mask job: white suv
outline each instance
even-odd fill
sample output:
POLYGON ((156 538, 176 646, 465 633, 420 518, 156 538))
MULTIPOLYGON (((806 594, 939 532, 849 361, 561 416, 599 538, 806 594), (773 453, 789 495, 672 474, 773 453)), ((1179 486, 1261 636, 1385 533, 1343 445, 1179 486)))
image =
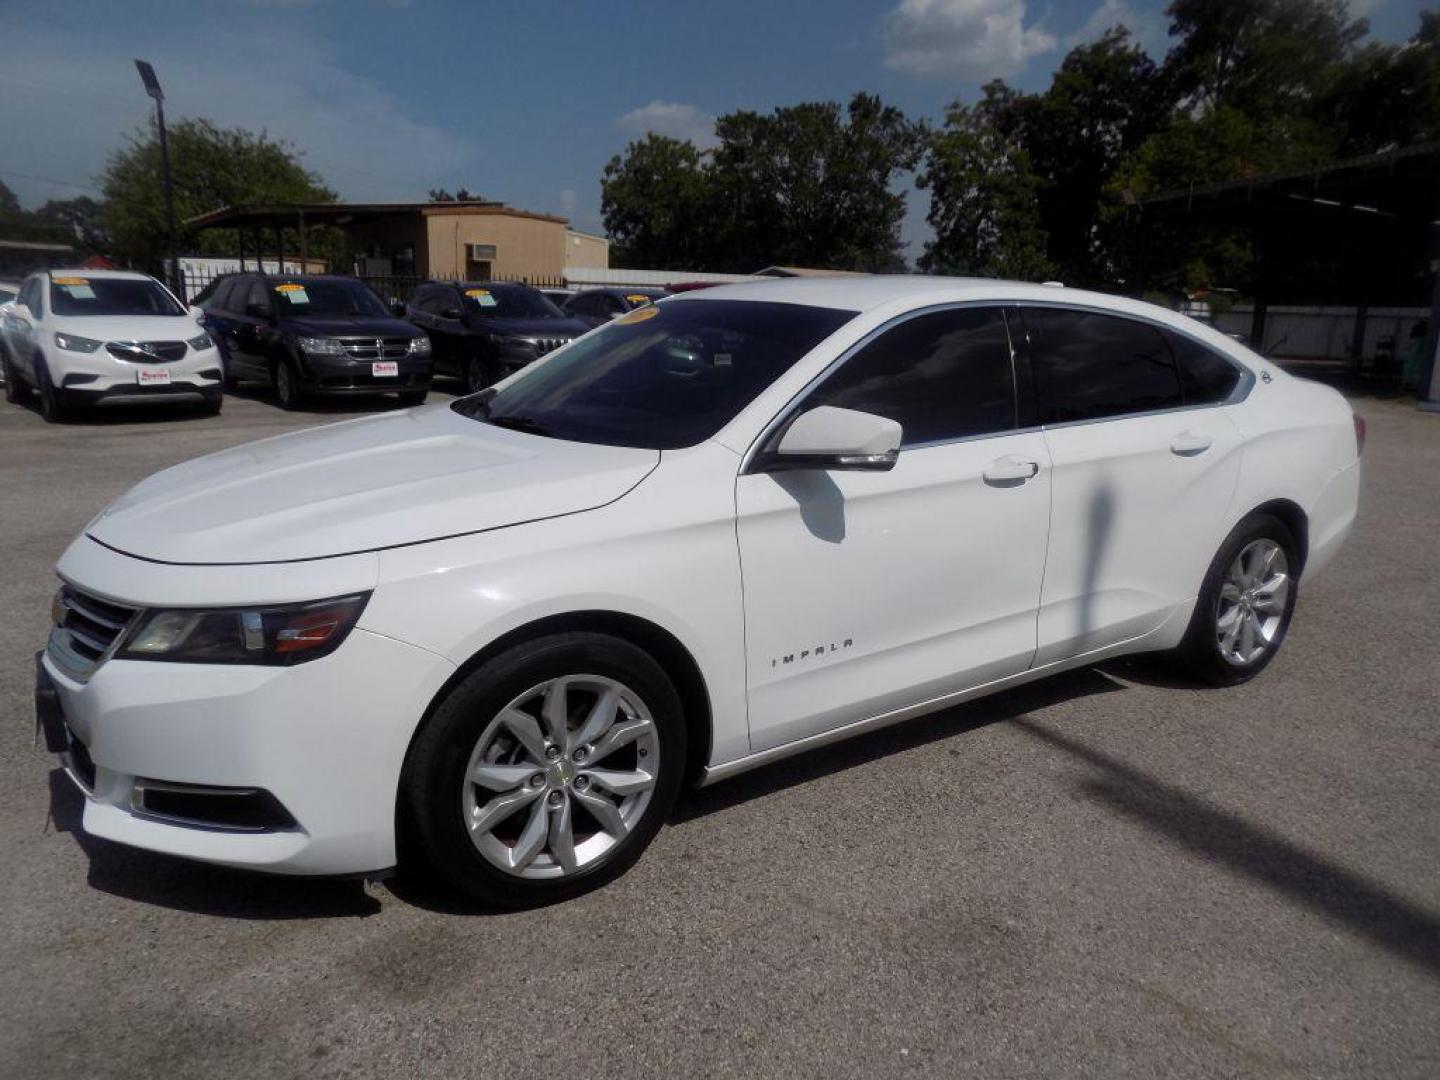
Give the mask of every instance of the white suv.
POLYGON ((0 359, 3 363, 7 401, 21 404, 33 389, 39 396, 42 415, 50 422, 62 420, 81 403, 152 401, 157 396, 198 403, 209 413, 219 413, 223 394, 220 357, 213 342, 194 317, 163 285, 147 275, 131 272, 80 269, 45 271, 28 276, 17 297, 0 315, 0 359))
POLYGON ((640 856, 686 779, 708 783, 812 747, 1118 653, 1174 649, 1198 679, 1225 684, 1250 678, 1275 656, 1294 608, 1298 584, 1329 562, 1356 518, 1361 425, 1339 393, 1293 377, 1201 323, 1143 303, 1045 286, 898 276, 748 284, 691 292, 627 314, 485 391, 444 406, 359 419, 234 448, 155 474, 106 509, 66 551, 37 698, 48 741, 88 796, 83 827, 97 837, 233 866, 312 874, 380 873, 397 862, 397 833, 465 891, 503 905, 557 900, 615 876, 640 856))

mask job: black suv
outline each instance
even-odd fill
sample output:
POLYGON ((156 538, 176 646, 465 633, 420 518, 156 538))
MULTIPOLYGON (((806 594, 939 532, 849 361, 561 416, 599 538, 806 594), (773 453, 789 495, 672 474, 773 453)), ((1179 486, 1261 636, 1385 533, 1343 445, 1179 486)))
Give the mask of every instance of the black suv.
POLYGON ((582 321, 589 327, 598 326, 620 315, 653 302, 670 294, 664 289, 640 288, 617 288, 587 289, 574 295, 565 302, 564 309, 567 314, 582 321))
POLYGON ((464 381, 467 393, 477 392, 589 330, 585 323, 568 317, 537 289, 521 284, 486 282, 432 282, 421 285, 414 292, 405 312, 408 318, 430 334, 437 373, 457 376, 464 381))
POLYGON ((365 284, 353 278, 328 275, 275 276, 243 272, 220 277, 195 300, 205 313, 203 323, 217 341, 224 357, 226 386, 232 388, 242 380, 270 382, 283 409, 298 409, 309 396, 372 394, 395 390, 404 406, 423 403, 432 379, 431 345, 423 332, 392 314, 365 284))

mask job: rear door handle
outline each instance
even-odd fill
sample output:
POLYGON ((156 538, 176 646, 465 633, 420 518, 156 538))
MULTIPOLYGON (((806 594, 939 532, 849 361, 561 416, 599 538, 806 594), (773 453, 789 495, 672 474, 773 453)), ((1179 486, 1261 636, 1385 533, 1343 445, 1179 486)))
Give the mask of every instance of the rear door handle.
POLYGON ((1020 459, 1009 455, 996 459, 987 466, 982 475, 987 482, 1024 482, 1037 475, 1039 468, 1038 462, 1020 459))
POLYGON ((1213 443, 1213 439, 1208 436, 1189 431, 1185 431, 1176 436, 1170 447, 1172 452, 1180 456, 1196 456, 1208 450, 1213 443))

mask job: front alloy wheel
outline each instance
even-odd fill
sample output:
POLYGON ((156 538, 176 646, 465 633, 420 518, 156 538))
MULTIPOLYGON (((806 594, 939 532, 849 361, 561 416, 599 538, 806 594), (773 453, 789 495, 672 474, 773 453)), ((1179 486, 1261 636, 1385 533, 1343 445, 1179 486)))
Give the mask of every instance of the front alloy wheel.
POLYGON ((681 700, 666 671, 645 649, 606 633, 563 632, 517 644, 475 666, 438 701, 410 747, 402 779, 400 809, 402 870, 418 854, 453 885, 481 901, 504 907, 536 906, 569 898, 616 878, 640 857, 677 797, 687 762, 687 733, 681 700))
POLYGON ((660 762, 655 725, 639 696, 619 681, 602 676, 580 675, 554 678, 525 692, 506 705, 487 726, 470 757, 464 782, 463 813, 472 843, 486 860, 502 871, 527 878, 556 878, 594 864, 627 837, 650 803, 660 762))

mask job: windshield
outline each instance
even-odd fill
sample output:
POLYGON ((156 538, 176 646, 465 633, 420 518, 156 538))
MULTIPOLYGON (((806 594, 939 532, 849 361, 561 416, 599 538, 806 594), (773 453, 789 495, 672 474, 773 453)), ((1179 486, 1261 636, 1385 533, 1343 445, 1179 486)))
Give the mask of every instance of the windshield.
POLYGON ((694 301, 665 302, 629 313, 532 366, 502 390, 461 399, 451 406, 459 413, 484 422, 568 440, 651 449, 689 447, 712 436, 785 371, 857 313, 762 301, 694 301))
POLYGON ((497 286, 467 287, 463 290, 465 307, 472 316, 541 319, 567 317, 552 301, 537 290, 520 286, 503 287, 497 286))
POLYGON ((50 305, 54 315, 63 316, 182 316, 186 310, 159 284, 149 279, 94 277, 64 275, 51 278, 50 305))
POLYGON ((390 314, 380 300, 363 283, 335 280, 310 280, 306 281, 280 281, 271 284, 272 295, 277 299, 277 314, 283 316, 301 316, 305 315, 386 317, 390 314))

